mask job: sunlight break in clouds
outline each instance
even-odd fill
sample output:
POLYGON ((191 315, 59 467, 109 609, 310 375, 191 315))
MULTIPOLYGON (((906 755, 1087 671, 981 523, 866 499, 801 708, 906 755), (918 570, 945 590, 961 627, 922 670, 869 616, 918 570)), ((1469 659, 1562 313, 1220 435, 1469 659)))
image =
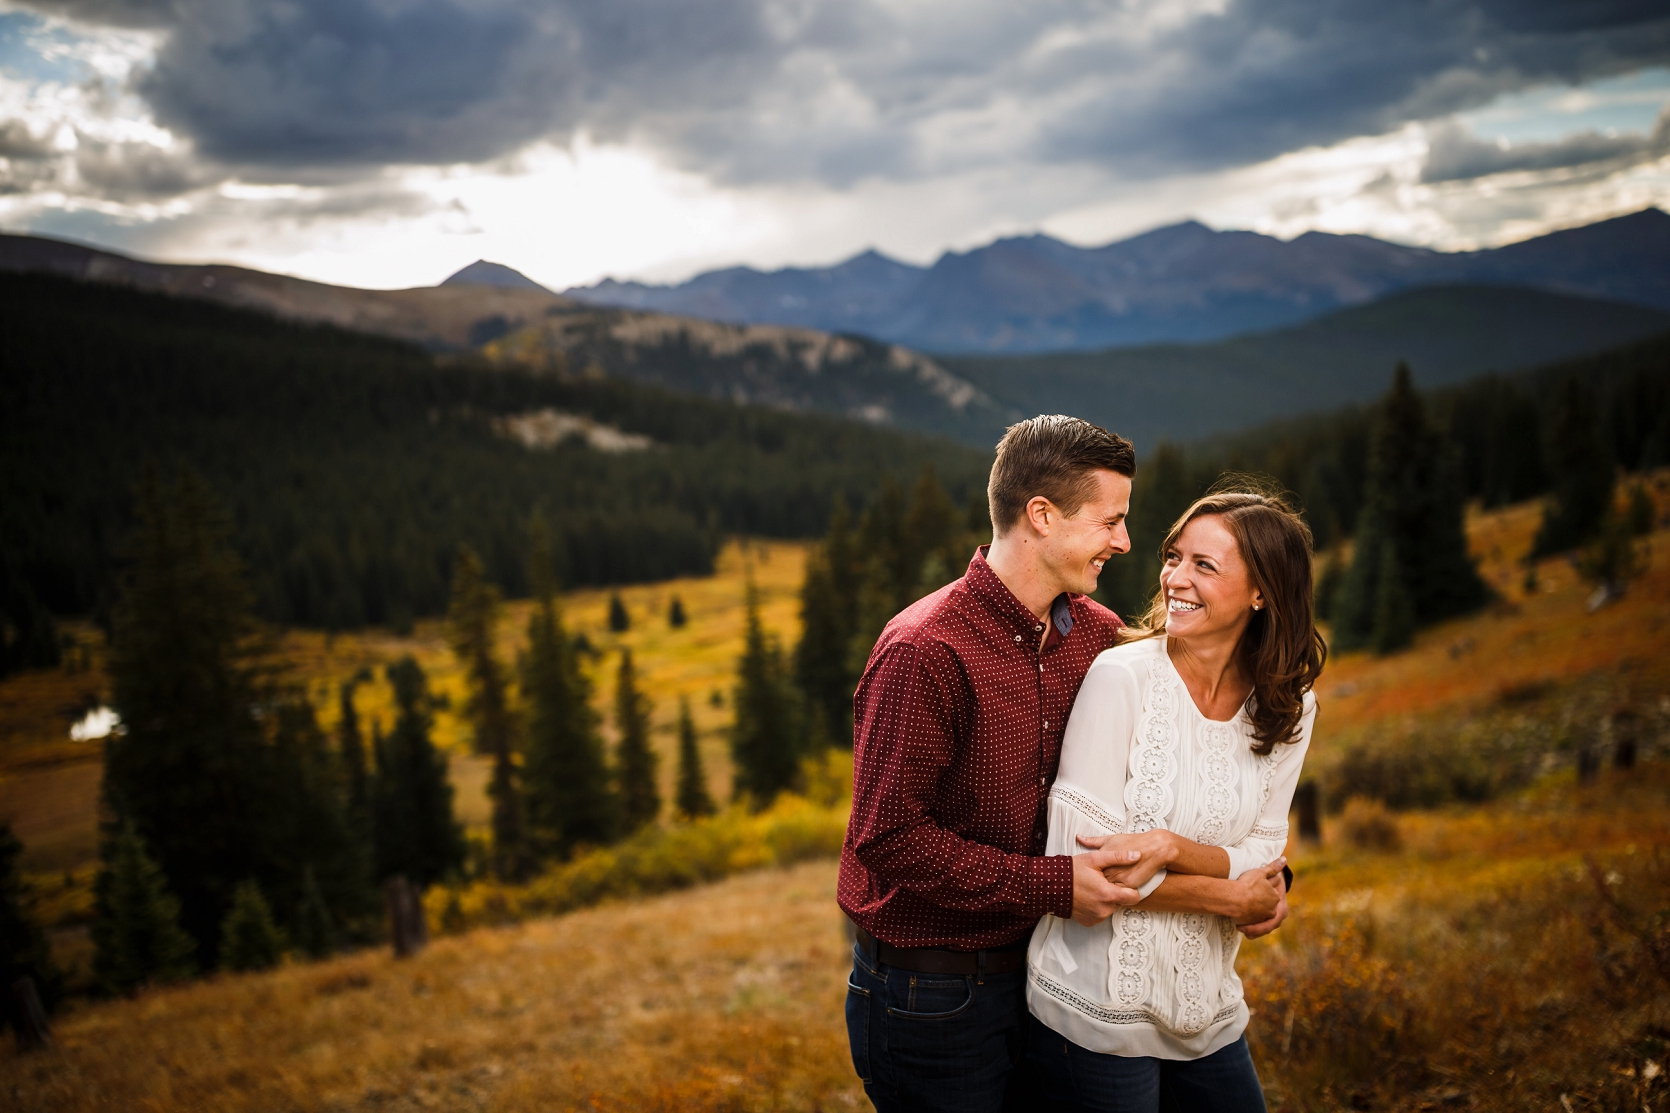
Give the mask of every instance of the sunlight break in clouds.
POLYGON ((1093 244, 1186 218, 1288 236, 1319 228, 1449 248, 1489 245, 1669 201, 1670 17, 1626 2, 1589 9, 1463 2, 1411 17, 1367 0, 1337 0, 1327 18, 1280 0, 1032 7, 925 0, 805 0, 791 7, 765 0, 626 0, 612 9, 528 0, 295 0, 282 11, 249 0, 0 0, 0 228, 76 238, 157 258, 235 262, 353 285, 429 284, 480 256, 506 263, 557 289, 610 275, 666 281, 719 265, 827 264, 871 245, 913 262, 1035 229, 1093 244))

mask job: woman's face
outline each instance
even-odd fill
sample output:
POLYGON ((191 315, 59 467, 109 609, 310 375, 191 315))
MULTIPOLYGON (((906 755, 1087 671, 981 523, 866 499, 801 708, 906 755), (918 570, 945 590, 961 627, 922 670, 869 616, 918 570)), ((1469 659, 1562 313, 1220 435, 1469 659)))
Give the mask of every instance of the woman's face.
POLYGON ((1166 551, 1160 579, 1162 592, 1167 604, 1166 635, 1175 638, 1195 638, 1222 635, 1237 637, 1250 619, 1253 608, 1263 604, 1262 596, 1254 586, 1233 534, 1226 528, 1219 514, 1197 517, 1185 526, 1174 545, 1166 551))

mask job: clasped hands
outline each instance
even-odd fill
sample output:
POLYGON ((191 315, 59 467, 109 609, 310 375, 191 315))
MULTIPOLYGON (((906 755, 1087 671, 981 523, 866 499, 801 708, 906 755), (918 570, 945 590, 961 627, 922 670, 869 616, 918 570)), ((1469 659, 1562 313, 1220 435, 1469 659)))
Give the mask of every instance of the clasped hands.
MULTIPOLYGON (((1078 835, 1078 842, 1088 850, 1074 856, 1073 919, 1088 926, 1102 922, 1121 908, 1132 906, 1144 900, 1137 890, 1162 869, 1173 869, 1185 850, 1185 840, 1171 832, 1159 828, 1144 833, 1095 836, 1078 835)), ((1206 911, 1231 917, 1249 939, 1273 932, 1287 916, 1283 857, 1268 864, 1248 871, 1233 880, 1215 877, 1198 879, 1208 887, 1181 907, 1158 889, 1148 898, 1161 911, 1206 911)))

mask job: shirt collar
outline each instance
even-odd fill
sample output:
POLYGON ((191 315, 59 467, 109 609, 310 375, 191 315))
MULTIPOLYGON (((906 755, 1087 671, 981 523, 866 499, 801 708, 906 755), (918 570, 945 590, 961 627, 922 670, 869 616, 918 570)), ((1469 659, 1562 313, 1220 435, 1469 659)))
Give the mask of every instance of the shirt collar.
MULTIPOLYGON (((1017 630, 1036 636, 1039 620, 1014 595, 985 561, 990 545, 980 545, 971 559, 965 581, 973 595, 1000 619, 1017 630)), ((1072 630, 1075 620, 1072 608, 1078 596, 1063 592, 1053 601, 1050 618, 1054 628, 1050 641, 1056 641, 1055 633, 1064 638, 1072 630)))

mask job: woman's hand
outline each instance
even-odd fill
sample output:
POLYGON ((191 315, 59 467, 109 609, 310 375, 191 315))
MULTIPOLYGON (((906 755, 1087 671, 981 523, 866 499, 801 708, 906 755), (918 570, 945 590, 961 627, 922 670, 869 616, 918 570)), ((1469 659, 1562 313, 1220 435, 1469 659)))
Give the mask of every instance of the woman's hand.
POLYGON ((1245 872, 1235 880, 1235 910, 1231 917, 1238 925, 1262 925, 1275 918, 1284 898, 1282 871, 1286 864, 1286 858, 1279 858, 1267 865, 1245 872))
POLYGON ((1146 883, 1161 869, 1168 868, 1178 857, 1180 838, 1163 829, 1154 829, 1140 834, 1077 835, 1078 844, 1090 850, 1135 851, 1140 857, 1131 865, 1108 869, 1104 872, 1110 882, 1135 889, 1146 883))

